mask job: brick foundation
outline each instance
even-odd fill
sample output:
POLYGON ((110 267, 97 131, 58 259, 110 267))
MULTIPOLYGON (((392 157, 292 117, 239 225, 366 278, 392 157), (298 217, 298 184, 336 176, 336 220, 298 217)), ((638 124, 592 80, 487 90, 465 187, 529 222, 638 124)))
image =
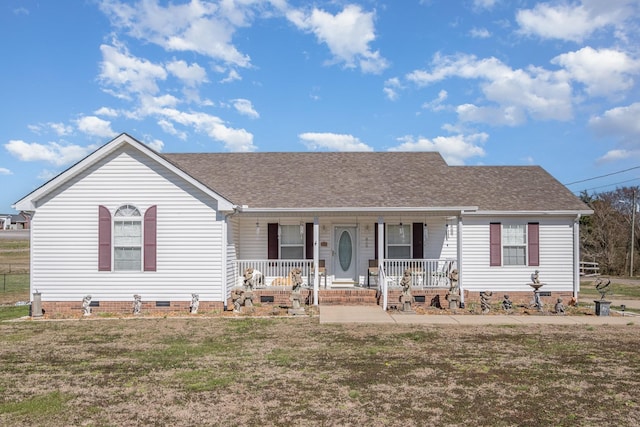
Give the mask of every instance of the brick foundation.
MULTIPOLYGON (((353 288, 355 289, 319 290, 319 305, 382 305, 382 296, 374 289, 353 288)), ((142 301, 141 314, 189 314, 191 301, 142 301)), ((260 289, 254 291, 253 305, 258 305, 278 307, 291 307, 290 290, 282 289, 260 289)), ((447 289, 438 288, 436 289, 412 289, 411 293, 414 298, 413 306, 418 307, 426 307, 439 305, 443 308, 447 308, 449 303, 446 299, 447 289)), ((83 316, 82 301, 44 301, 41 305, 47 316, 83 316)), ((105 301, 93 300, 91 310, 94 315, 102 313, 109 314, 130 315, 133 311, 133 301, 105 301)), ((513 305, 530 304, 533 298, 533 292, 498 292, 494 291, 491 300, 491 304, 500 304, 503 300, 504 294, 508 294, 513 305)), ((540 297, 546 307, 553 306, 558 298, 562 298, 564 305, 568 304, 572 297, 572 292, 551 292, 551 296, 540 297)), ((200 300, 198 313, 224 311, 224 302, 216 301, 206 301, 200 300)), ((388 308, 395 308, 400 306, 401 289, 390 289, 388 296, 388 308)), ((480 304, 480 293, 464 291, 465 305, 480 304)), ((301 292, 304 305, 312 303, 313 291, 304 288, 301 292)), ((233 310, 233 303, 231 299, 227 301, 227 310, 233 310)))
MULTIPOLYGON (((79 316, 83 315, 82 301, 46 301, 41 303, 46 316, 79 316)), ((91 313, 95 315, 101 313, 129 315, 133 313, 133 301, 106 301, 92 300, 91 313)), ((141 312, 143 314, 181 313, 188 314, 190 310, 191 301, 169 301, 169 306, 158 306, 156 301, 142 301, 141 312)), ((199 312, 222 311, 224 308, 222 302, 206 301, 199 301, 199 312)))
MULTIPOLYGON (((534 296, 533 291, 523 292, 501 292, 493 291, 493 294, 490 300, 491 304, 498 304, 502 302, 506 293, 514 305, 530 304, 532 301, 534 296)), ((562 299, 564 305, 568 305, 574 294, 570 291, 557 292, 552 291, 550 296, 541 296, 540 298, 543 304, 548 307, 553 307, 556 303, 558 298, 562 299)), ((465 304, 475 303, 480 304, 480 292, 465 292, 465 304)))

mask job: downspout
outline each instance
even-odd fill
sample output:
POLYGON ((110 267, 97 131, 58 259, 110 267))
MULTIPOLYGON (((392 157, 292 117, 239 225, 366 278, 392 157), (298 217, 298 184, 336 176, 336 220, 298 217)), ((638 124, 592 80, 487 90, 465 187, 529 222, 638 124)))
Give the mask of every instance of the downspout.
POLYGON ((381 215, 378 219, 378 241, 375 243, 378 247, 378 279, 380 290, 383 296, 383 309, 386 313, 388 306, 388 289, 386 277, 386 273, 384 270, 384 257, 385 253, 384 248, 384 219, 381 215), (382 282, 379 280, 382 279, 382 282))
POLYGON ((314 273, 313 282, 313 304, 318 307, 319 301, 319 218, 314 216, 313 231, 313 267, 314 273))
POLYGON ((580 274, 579 270, 580 260, 580 250, 579 227, 579 222, 581 218, 581 214, 577 214, 576 218, 574 222, 574 261, 573 276, 574 280, 573 287, 573 297, 576 302, 578 301, 578 296, 580 285, 580 274))
POLYGON ((224 246, 222 252, 222 263, 223 267, 222 272, 222 279, 223 303, 224 311, 227 311, 227 289, 228 291, 227 283, 228 277, 227 273, 228 265, 227 266, 228 259, 227 255, 228 247, 228 231, 229 219, 233 216, 238 213, 238 206, 234 206, 232 213, 224 214, 224 218, 222 234, 223 244, 224 246))
POLYGON ((463 222, 462 215, 458 216, 457 233, 457 254, 458 262, 457 260, 458 278, 458 283, 460 295, 460 304, 461 308, 464 308, 465 301, 464 298, 464 284, 462 264, 462 244, 463 222))

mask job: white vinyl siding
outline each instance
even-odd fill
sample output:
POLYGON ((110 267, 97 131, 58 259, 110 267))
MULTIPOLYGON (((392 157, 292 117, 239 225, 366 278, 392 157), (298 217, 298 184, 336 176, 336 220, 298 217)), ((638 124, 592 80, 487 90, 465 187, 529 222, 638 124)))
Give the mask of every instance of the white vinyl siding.
POLYGON ((574 217, 494 217, 466 216, 464 220, 463 231, 462 278, 464 290, 479 291, 489 289, 499 292, 530 291, 531 274, 536 270, 540 270, 540 280, 545 284, 544 291, 571 291, 573 287, 573 235, 574 217), (500 222, 506 224, 526 224, 530 222, 539 223, 539 266, 515 265, 496 267, 489 267, 489 222, 500 222))
POLYGON ((32 244, 32 291, 39 290, 44 301, 81 301, 83 296, 90 294, 94 300, 133 300, 133 294, 141 294, 143 301, 164 300, 191 300, 191 293, 198 293, 201 300, 222 301, 222 251, 227 249, 222 240, 222 223, 217 212, 217 201, 178 177, 135 149, 127 147, 119 149, 74 178, 40 201, 33 219, 32 244), (126 204, 135 205, 143 214, 150 206, 157 205, 157 272, 134 271, 98 271, 98 205, 104 205, 114 214, 117 208, 126 204))

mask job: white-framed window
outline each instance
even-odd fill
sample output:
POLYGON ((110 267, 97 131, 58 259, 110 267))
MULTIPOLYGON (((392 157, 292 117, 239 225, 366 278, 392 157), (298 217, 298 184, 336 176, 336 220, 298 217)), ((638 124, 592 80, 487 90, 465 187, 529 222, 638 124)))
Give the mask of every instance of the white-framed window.
POLYGON ((140 271, 142 264, 142 220, 140 212, 135 206, 129 205, 122 205, 114 214, 113 233, 114 271, 140 271))
POLYGON ((294 259, 299 260, 304 258, 304 227, 300 225, 280 225, 280 259, 294 259))
POLYGON ((503 265, 526 265, 526 252, 527 248, 526 231, 526 224, 503 224, 502 229, 502 233, 503 265))
POLYGON ((410 259, 411 257, 412 243, 411 224, 389 224, 386 231, 387 251, 387 258, 392 259, 410 259))

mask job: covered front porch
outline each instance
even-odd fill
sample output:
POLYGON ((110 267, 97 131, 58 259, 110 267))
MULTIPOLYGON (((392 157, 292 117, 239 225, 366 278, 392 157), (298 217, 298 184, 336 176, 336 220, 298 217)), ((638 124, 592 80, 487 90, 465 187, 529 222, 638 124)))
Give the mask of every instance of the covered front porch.
POLYGON ((379 304, 386 310, 389 304, 389 295, 400 289, 402 276, 407 270, 411 276, 411 287, 416 290, 440 290, 444 292, 449 288, 449 274, 454 269, 459 270, 460 211, 432 212, 392 213, 374 216, 353 213, 321 216, 246 214, 237 216, 232 227, 236 258, 231 261, 231 286, 242 286, 246 269, 251 268, 260 279, 256 283, 257 290, 291 287, 290 271, 297 267, 302 273, 303 287, 309 291, 309 303, 317 305, 331 299, 331 291, 337 295, 340 291, 373 290, 379 304))

